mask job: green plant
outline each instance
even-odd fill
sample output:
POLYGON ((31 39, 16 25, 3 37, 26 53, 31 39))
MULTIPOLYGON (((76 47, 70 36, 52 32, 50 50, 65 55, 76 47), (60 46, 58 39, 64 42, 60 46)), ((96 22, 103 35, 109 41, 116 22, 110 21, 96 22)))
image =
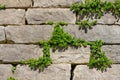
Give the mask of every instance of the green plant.
POLYGON ((32 69, 36 69, 34 70, 39 69, 41 72, 41 70, 45 70, 43 69, 45 68, 51 64, 52 63, 52 59, 50 57, 50 46, 51 45, 47 44, 47 42, 45 42, 42 44, 43 48, 43 54, 44 52, 43 57, 41 57, 37 59, 33 59, 33 58, 26 61, 22 61, 21 63, 26 65, 27 63, 31 68, 32 69))
POLYGON ((13 77, 10 77, 6 79, 9 80, 18 80, 13 77))
POLYGON ((17 65, 15 63, 13 66, 12 64, 12 69, 11 69, 13 73, 15 72, 16 68, 17 65))
POLYGON ((90 45, 91 51, 90 59, 89 61, 89 65, 88 63, 89 68, 97 68, 98 70, 102 70, 102 71, 106 69, 106 68, 112 64, 112 63, 107 57, 104 52, 101 51, 101 49, 103 42, 99 40, 98 40, 95 42, 90 42, 86 41, 83 39, 77 39, 71 36, 69 33, 65 32, 63 26, 68 24, 64 23, 65 22, 59 22, 57 23, 52 24, 54 25, 54 30, 51 37, 48 41, 41 41, 40 40, 39 45, 43 47, 43 57, 41 57, 37 59, 31 59, 26 61, 22 61, 22 64, 28 64, 31 68, 32 69, 37 69, 42 70, 51 64, 52 64, 52 60, 50 56, 50 47, 54 50, 58 49, 63 50, 67 49, 69 47, 67 46, 76 47, 74 48, 80 47, 82 46, 87 47, 87 45, 90 45))
POLYGON ((90 22, 88 18, 87 20, 85 20, 77 22, 78 26, 79 24, 79 29, 89 29, 87 28, 91 29, 92 27, 92 26, 96 25, 97 21, 96 20, 91 22, 90 22))
POLYGON ((105 54, 105 52, 101 51, 101 48, 104 43, 104 42, 101 41, 101 40, 97 40, 94 42, 89 43, 91 49, 91 53, 88 66, 90 67, 88 68, 97 68, 97 70, 99 70, 103 71, 107 69, 107 68, 111 66, 112 62, 105 54))
POLYGON ((4 4, 0 4, 0 9, 5 9, 5 5, 4 4))

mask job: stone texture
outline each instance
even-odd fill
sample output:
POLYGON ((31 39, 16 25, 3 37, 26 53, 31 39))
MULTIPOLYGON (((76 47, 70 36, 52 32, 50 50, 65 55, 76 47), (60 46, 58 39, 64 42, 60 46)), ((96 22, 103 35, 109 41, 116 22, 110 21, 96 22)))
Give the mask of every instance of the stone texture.
POLYGON ((29 25, 23 25, 21 26, 9 26, 5 28, 6 33, 6 37, 8 41, 9 44, 9 42, 20 43, 35 43, 40 41, 41 40, 48 40, 50 37, 52 33, 53 29, 53 27, 48 25, 33 25, 35 26, 29 25))
POLYGON ((34 0, 34 7, 69 7, 74 3, 82 1, 80 0, 34 0))
POLYGON ((97 71, 94 69, 90 69, 85 65, 80 65, 75 68, 73 80, 120 80, 120 65, 112 65, 112 68, 108 69, 107 72, 103 72, 103 73, 99 71, 97 71))
POLYGON ((0 0, 0 4, 3 4, 7 7, 30 7, 32 5, 32 1, 30 0, 0 0))
POLYGON ((25 10, 21 9, 8 9, 4 10, 0 10, 0 25, 13 24, 25 24, 25 16, 24 18, 25 14, 25 10))
POLYGON ((12 77, 12 71, 11 70, 12 66, 10 65, 8 65, 0 64, 0 80, 7 80, 7 77, 8 79, 11 75, 12 77))
POLYGON ((0 43, 5 41, 5 36, 4 27, 2 26, 0 26, 0 43))
POLYGON ((38 47, 40 46, 34 45, 29 45, 15 44, 10 45, 12 44, 0 44, 0 61, 5 62, 17 62, 23 60, 27 60, 31 58, 37 58, 41 56, 42 56, 42 50, 38 47))
POLYGON ((81 38, 89 41, 94 41, 100 39, 107 43, 120 43, 120 26, 116 25, 99 25, 93 26, 93 29, 87 29, 87 33, 85 33, 85 30, 81 30, 77 29, 80 27, 76 25, 68 25, 68 27, 65 26, 64 29, 65 27, 65 31, 69 32, 71 35, 77 38, 81 38))
POLYGON ((30 24, 39 24, 46 23, 50 21, 58 22, 62 21, 71 23, 75 23, 76 19, 75 14, 74 14, 69 10, 71 9, 64 9, 66 8, 62 9, 58 8, 46 9, 41 9, 37 8, 39 9, 28 9, 27 13, 26 11, 26 17, 29 25, 30 24))
POLYGON ((102 50, 105 51, 107 56, 109 56, 113 63, 120 63, 120 45, 106 45, 102 47, 102 50))
POLYGON ((119 24, 117 21, 119 20, 115 18, 116 17, 111 14, 113 13, 106 13, 108 14, 103 14, 105 15, 100 18, 101 19, 96 20, 99 21, 96 23, 103 24, 119 24))
POLYGON ((69 80, 70 78, 70 72, 71 68, 70 64, 53 64, 49 66, 47 67, 49 68, 47 68, 43 71, 42 72, 36 71, 31 70, 28 66, 17 66, 17 70, 15 72, 15 77, 19 78, 17 79, 20 80, 69 80))
POLYGON ((77 49, 68 47, 70 48, 66 49, 68 50, 63 51, 59 51, 51 52, 51 58, 53 59, 53 63, 68 63, 79 64, 83 64, 81 63, 85 64, 83 63, 88 63, 90 54, 90 48, 88 47, 85 48, 83 47, 77 49))

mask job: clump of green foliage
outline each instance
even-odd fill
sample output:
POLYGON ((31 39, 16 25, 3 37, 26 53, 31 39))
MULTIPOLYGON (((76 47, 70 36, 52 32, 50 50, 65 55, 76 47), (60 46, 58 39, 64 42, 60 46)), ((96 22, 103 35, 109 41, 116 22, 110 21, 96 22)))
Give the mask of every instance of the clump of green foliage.
POLYGON ((8 80, 17 80, 17 79, 13 77, 9 77, 9 78, 6 79, 8 80))
POLYGON ((0 4, 0 9, 5 9, 5 5, 4 4, 0 4))
POLYGON ((90 67, 88 68, 97 68, 97 70, 99 70, 103 71, 107 69, 107 68, 111 66, 112 62, 105 54, 105 52, 101 51, 101 48, 104 43, 104 42, 100 40, 97 40, 94 42, 89 43, 91 49, 91 53, 88 66, 90 67))
POLYGON ((102 71, 106 69, 106 68, 112 64, 112 63, 107 57, 104 52, 101 51, 101 49, 103 42, 99 40, 98 40, 95 42, 90 42, 86 41, 83 39, 77 39, 71 36, 69 33, 65 32, 63 26, 67 25, 68 24, 63 22, 60 22, 52 24, 54 25, 54 30, 50 39, 46 41, 41 41, 40 40, 39 45, 43 47, 43 57, 41 57, 37 59, 32 59, 25 61, 21 62, 24 64, 28 64, 32 69, 37 69, 42 70, 51 64, 52 64, 52 60, 50 56, 50 48, 52 48, 54 50, 58 49, 63 50, 67 49, 69 46, 77 48, 82 46, 87 47, 87 45, 90 45, 91 50, 91 54, 88 66, 91 68, 97 68, 98 70, 102 70, 102 71))
POLYGON ((28 64, 31 68, 32 69, 36 70, 37 69, 41 70, 40 71, 45 69, 43 68, 45 68, 51 64, 52 64, 52 59, 50 57, 50 45, 46 42, 45 42, 42 44, 43 48, 43 54, 44 52, 43 57, 41 57, 37 59, 33 59, 33 58, 26 61, 22 61, 21 63, 27 65, 28 64))
POLYGON ((77 22, 77 25, 79 25, 79 29, 89 29, 87 28, 91 29, 92 27, 92 26, 96 25, 97 21, 96 20, 91 22, 90 22, 88 18, 87 20, 85 20, 77 22))
POLYGON ((85 2, 76 3, 71 6, 71 10, 75 13, 79 14, 77 15, 82 15, 82 16, 86 14, 87 15, 96 15, 97 17, 98 18, 99 18, 104 15, 102 14, 105 12, 111 12, 116 15, 120 15, 120 0, 116 0, 113 2, 104 1, 98 0, 85 0, 85 2))

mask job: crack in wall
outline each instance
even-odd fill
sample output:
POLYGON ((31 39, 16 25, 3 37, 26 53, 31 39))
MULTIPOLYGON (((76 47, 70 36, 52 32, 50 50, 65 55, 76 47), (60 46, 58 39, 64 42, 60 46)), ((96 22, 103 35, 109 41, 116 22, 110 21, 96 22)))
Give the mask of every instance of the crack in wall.
POLYGON ((77 65, 75 64, 71 64, 71 68, 70 75, 70 80, 73 80, 74 75, 74 71, 77 65))

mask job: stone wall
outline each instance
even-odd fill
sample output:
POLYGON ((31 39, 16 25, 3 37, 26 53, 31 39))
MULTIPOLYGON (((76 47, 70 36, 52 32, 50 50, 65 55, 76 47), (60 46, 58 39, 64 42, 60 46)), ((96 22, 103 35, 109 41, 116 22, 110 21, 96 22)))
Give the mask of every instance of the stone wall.
POLYGON ((88 30, 87 34, 82 30, 78 30, 78 26, 76 24, 75 26, 76 19, 77 19, 75 14, 70 11, 70 6, 74 3, 82 1, 83 0, 0 0, 0 4, 4 4, 6 5, 6 9, 4 10, 0 10, 0 80, 7 80, 8 77, 13 76, 17 78, 19 80, 120 80, 120 27, 120 21, 117 19, 111 14, 106 14, 100 19, 98 19, 98 25, 94 26, 92 30, 88 30), (71 48, 69 47, 67 51, 61 52, 58 51, 54 52, 51 51, 51 56, 53 60, 53 64, 51 65, 42 72, 32 70, 27 66, 22 66, 18 63, 22 60, 27 60, 31 58, 37 58, 43 54, 42 52, 42 48, 39 47, 36 43, 41 40, 45 40, 49 39, 51 35, 53 30, 53 26, 49 25, 47 25, 43 24, 49 21, 53 21, 57 22, 62 21, 67 22, 69 23, 68 27, 64 27, 65 30, 73 36, 77 38, 81 38, 85 39, 89 41, 94 41, 97 39, 102 39, 106 43, 102 48, 102 50, 106 52, 107 55, 113 62, 112 68, 109 69, 105 72, 101 72, 94 69, 89 69, 87 66, 90 54, 90 50, 89 47, 85 48, 83 47, 76 49, 71 48), (14 73, 13 74, 11 70, 12 68, 12 64, 16 64, 14 63, 18 64, 14 73))

